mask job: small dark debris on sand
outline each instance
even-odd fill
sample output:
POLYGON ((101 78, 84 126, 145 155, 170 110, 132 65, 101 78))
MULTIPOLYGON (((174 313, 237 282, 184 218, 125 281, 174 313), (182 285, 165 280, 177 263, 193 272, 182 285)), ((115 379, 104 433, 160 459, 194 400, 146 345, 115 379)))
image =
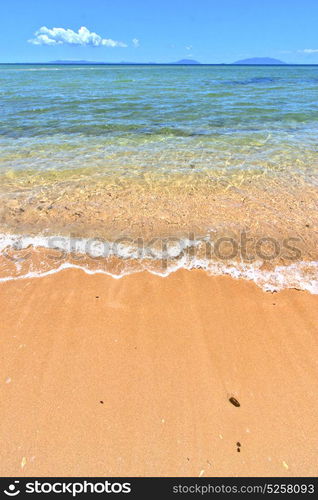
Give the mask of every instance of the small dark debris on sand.
POLYGON ((240 404, 238 400, 233 397, 230 397, 229 400, 235 407, 240 407, 240 404))

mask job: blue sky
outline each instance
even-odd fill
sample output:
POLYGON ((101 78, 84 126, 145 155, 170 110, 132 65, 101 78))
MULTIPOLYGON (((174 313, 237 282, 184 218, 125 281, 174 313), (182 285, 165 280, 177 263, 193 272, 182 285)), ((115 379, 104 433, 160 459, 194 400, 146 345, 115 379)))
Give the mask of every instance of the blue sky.
POLYGON ((318 0, 142 0, 0 0, 0 62, 43 62, 58 59, 65 59, 118 62, 122 61, 155 62, 169 62, 184 58, 193 58, 205 63, 229 63, 242 58, 262 56, 275 57, 291 63, 318 63, 318 0))

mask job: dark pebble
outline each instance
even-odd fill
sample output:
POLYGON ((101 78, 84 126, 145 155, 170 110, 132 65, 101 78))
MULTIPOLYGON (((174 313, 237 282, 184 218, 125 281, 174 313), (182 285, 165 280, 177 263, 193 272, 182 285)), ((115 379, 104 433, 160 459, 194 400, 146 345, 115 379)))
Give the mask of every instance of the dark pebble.
POLYGON ((233 397, 232 397, 228 399, 230 400, 229 401, 236 407, 240 407, 240 403, 233 397))

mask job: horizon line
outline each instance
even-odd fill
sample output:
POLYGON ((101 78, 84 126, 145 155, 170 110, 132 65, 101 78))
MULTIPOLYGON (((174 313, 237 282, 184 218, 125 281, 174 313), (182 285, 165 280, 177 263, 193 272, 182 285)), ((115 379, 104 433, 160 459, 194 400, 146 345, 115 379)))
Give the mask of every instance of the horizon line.
POLYGON ((318 66, 318 63, 274 63, 272 64, 264 63, 205 63, 196 62, 190 63, 168 62, 146 62, 148 63, 140 62, 114 62, 92 61, 62 61, 56 62, 52 61, 44 62, 0 62, 0 65, 59 65, 63 66, 68 65, 79 65, 83 66, 96 65, 132 65, 155 66, 318 66))

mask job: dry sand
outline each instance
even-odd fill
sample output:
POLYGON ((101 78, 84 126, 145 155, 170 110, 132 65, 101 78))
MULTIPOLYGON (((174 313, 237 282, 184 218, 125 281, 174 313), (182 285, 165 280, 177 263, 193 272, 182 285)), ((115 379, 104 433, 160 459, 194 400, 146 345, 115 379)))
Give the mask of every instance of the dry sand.
POLYGON ((225 277, 210 278, 202 271, 179 271, 165 279, 145 273, 132 275, 119 280, 99 275, 89 276, 78 270, 68 270, 40 279, 12 281, 0 284, 1 314, 1 377, 0 474, 12 476, 248 476, 275 476, 316 475, 318 459, 318 336, 317 325, 318 297, 294 290, 272 294, 263 292, 252 283, 225 277), (240 402, 240 407, 233 406, 228 400, 233 396, 240 402))

